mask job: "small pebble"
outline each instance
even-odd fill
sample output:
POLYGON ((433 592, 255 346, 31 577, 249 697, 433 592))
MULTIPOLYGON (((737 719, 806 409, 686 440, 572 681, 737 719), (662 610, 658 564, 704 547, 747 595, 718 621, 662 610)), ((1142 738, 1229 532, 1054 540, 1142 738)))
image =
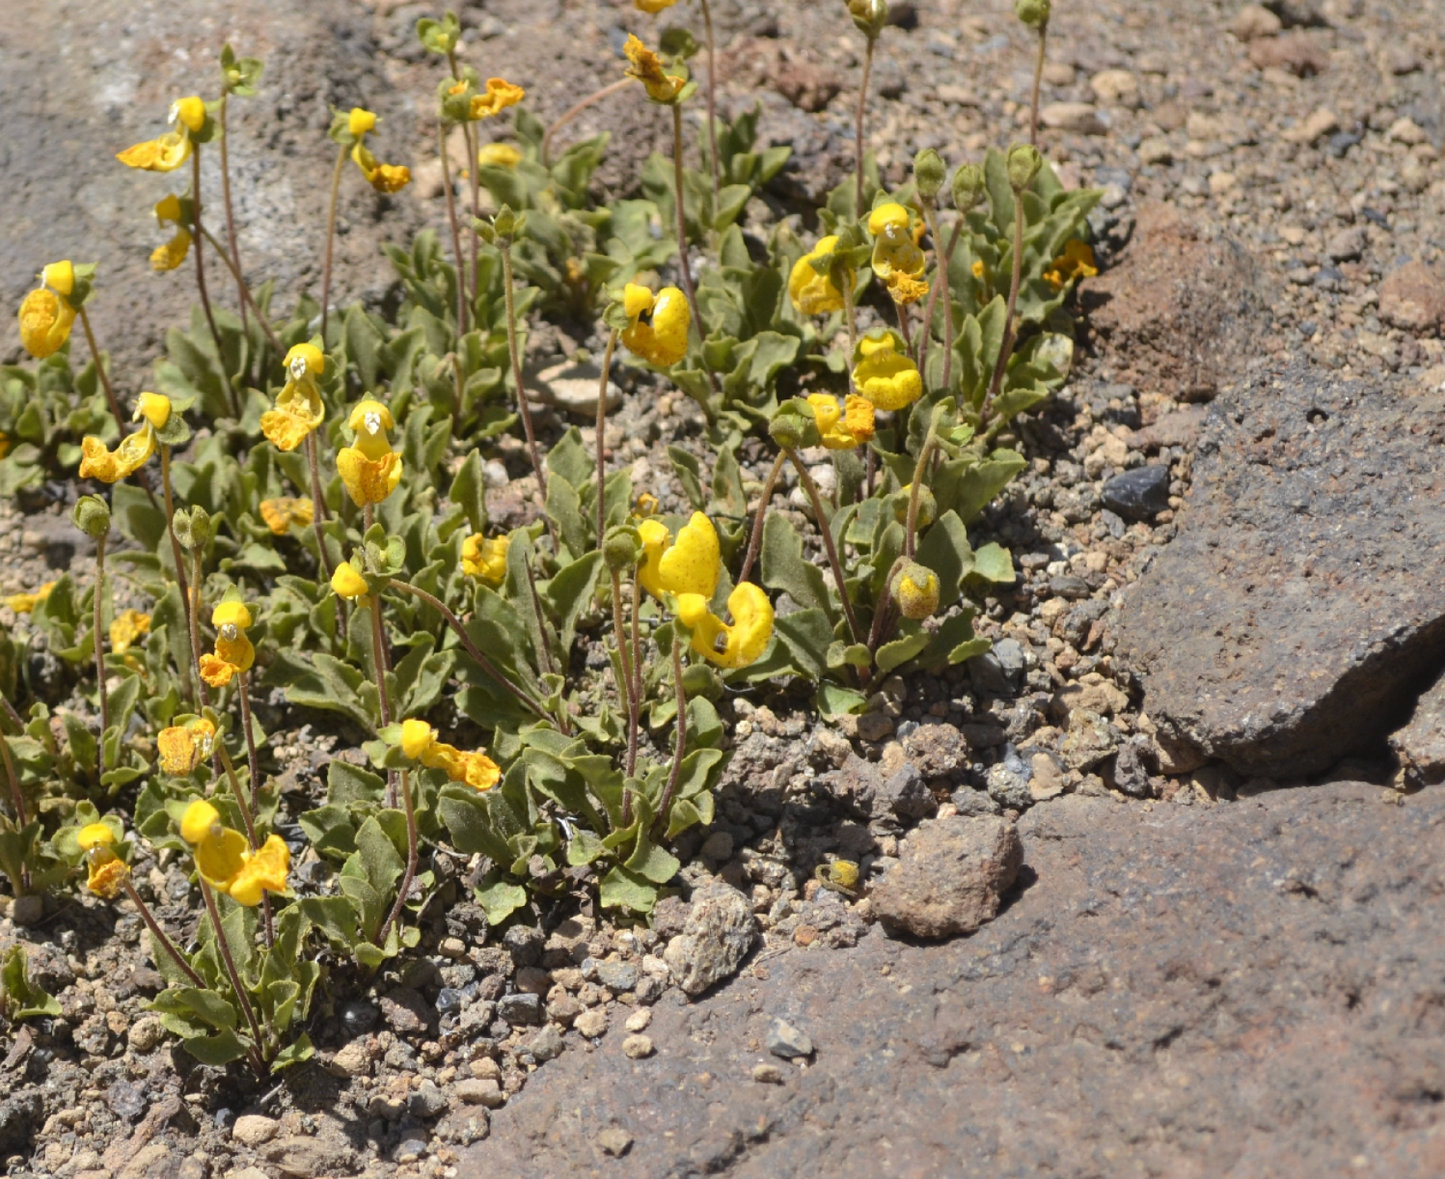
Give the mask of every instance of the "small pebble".
POLYGON ((782 1075, 778 1066, 768 1063, 754 1065, 752 1072, 752 1077, 755 1082, 769 1084, 782 1084, 782 1075))
POLYGON ((625 1021, 625 1027, 628 1032, 637 1033, 644 1031, 650 1024, 652 1013, 649 1008, 641 1008, 632 1012, 625 1021))
POLYGON ((815 1049, 809 1035, 782 1019, 776 1019, 773 1024, 766 1038, 766 1046, 773 1055, 788 1059, 811 1056, 815 1049))
POLYGON ((648 1036, 643 1034, 634 1034, 626 1037, 623 1042, 622 1047, 624 1054, 631 1059, 641 1059, 650 1056, 654 1050, 653 1040, 648 1036))

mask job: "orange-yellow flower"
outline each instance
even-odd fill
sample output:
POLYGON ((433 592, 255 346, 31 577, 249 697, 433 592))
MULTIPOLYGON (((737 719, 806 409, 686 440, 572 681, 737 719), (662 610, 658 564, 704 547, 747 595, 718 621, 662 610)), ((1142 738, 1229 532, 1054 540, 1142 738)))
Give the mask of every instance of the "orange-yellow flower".
POLYGON ((324 372, 325 358, 320 349, 308 343, 294 345, 288 352, 284 364, 289 377, 276 399, 275 408, 262 414, 260 423, 264 436, 282 451, 292 451, 324 421, 325 409, 315 379, 324 372))
POLYGON ((175 128, 164 133, 156 139, 139 143, 119 153, 116 158, 129 167, 158 172, 172 172, 188 160, 193 149, 192 134, 201 131, 207 117, 204 103, 200 98, 192 96, 178 100, 171 105, 168 120, 175 128))
POLYGON ((40 274, 41 286, 27 294, 21 304, 18 315, 22 345, 35 359, 45 359, 60 349, 68 339, 78 310, 70 301, 74 288, 75 277, 73 264, 67 260, 47 265, 40 274))
POLYGON ((369 149, 363 143, 357 142, 351 152, 351 158, 362 173, 367 181, 376 191, 389 194, 399 191, 411 182, 411 174, 409 168, 405 166, 380 163, 369 149))
POLYGON ((500 779, 500 768, 482 752, 464 752, 449 744, 440 741, 434 729, 425 721, 409 719, 402 724, 401 749, 406 756, 430 768, 441 769, 452 781, 469 785, 479 791, 490 790, 500 779))
POLYGON ((910 215, 903 206, 895 202, 888 202, 873 210, 868 220, 868 230, 875 240, 871 261, 875 273, 886 283, 895 272, 912 278, 921 278, 925 268, 924 256, 910 229, 910 215))
POLYGON ((873 404, 864 397, 848 393, 842 408, 834 396, 827 394, 811 394, 807 399, 814 412, 815 421, 824 446, 829 449, 852 449, 871 440, 875 431, 875 412, 873 404))
POLYGON ((687 300, 679 288, 668 286, 655 295, 647 288, 636 283, 627 283, 624 292, 624 308, 630 324, 621 334, 622 343, 636 355, 659 367, 669 367, 686 356, 691 316, 687 300))
POLYGON ((200 668, 202 677, 211 687, 222 687, 228 684, 235 674, 247 672, 254 664, 256 650, 244 630, 252 624, 252 615, 242 603, 232 601, 219 603, 212 614, 212 623, 217 629, 214 653, 201 655, 200 668))
POLYGON ((272 834, 260 849, 253 851, 242 833, 223 826, 218 810, 208 802, 198 799, 189 805, 181 820, 181 836, 192 845, 195 862, 200 875, 216 890, 230 895, 238 903, 251 908, 258 905, 265 891, 281 893, 286 891, 290 860, 289 848, 279 836, 272 834))
POLYGON ((665 525, 654 519, 643 520, 638 526, 644 557, 638 576, 639 583, 655 597, 661 599, 664 593, 698 595, 710 601, 720 579, 722 567, 719 542, 716 531, 709 518, 701 512, 694 512, 688 523, 680 529, 674 542, 665 525))
POLYGON ((142 429, 129 435, 111 452, 100 439, 94 436, 85 436, 82 440, 82 459, 79 469, 79 478, 95 478, 106 483, 114 483, 132 474, 148 461, 156 453, 156 440, 153 428, 148 421, 142 429))
POLYGON ((202 717, 196 717, 183 724, 164 728, 157 734, 157 748, 161 768, 165 773, 180 776, 188 775, 211 755, 216 731, 213 723, 202 717))
POLYGON ((630 35, 623 49, 630 64, 625 74, 642 82, 651 100, 667 105, 675 102, 686 83, 682 77, 666 74, 659 57, 634 35, 630 35))
POLYGON ((388 433, 395 425, 390 411, 382 402, 366 398, 353 409, 348 420, 348 426, 355 434, 354 445, 340 449, 337 455, 337 469, 345 487, 357 506, 380 503, 399 485, 402 472, 402 455, 392 450, 388 433))
POLYGON ((478 120, 494 116, 504 109, 521 102, 525 96, 525 90, 498 77, 492 77, 487 80, 485 93, 473 96, 470 100, 469 119, 478 120))
POLYGON ((722 667, 732 669, 748 666, 760 658, 772 637, 774 618, 773 608, 765 592, 754 583, 745 582, 734 588, 728 599, 728 609, 734 620, 732 625, 725 623, 708 609, 708 599, 700 594, 683 593, 677 597, 678 619, 692 630, 691 646, 694 651, 722 667))
MULTIPOLYGON (((829 235, 819 240, 814 249, 797 261, 790 272, 789 293, 792 303, 799 314, 808 315, 825 314, 845 309, 844 295, 833 282, 831 274, 827 269, 819 273, 812 263, 830 257, 838 243, 838 235, 829 235)), ((844 269, 845 281, 851 284, 854 280, 854 271, 844 269)))
POLYGON ((260 501, 258 507, 263 520, 271 531, 278 536, 286 535, 293 524, 305 527, 310 525, 314 519, 314 504, 310 498, 277 497, 260 501))
POLYGON ((505 577, 509 537, 486 538, 481 534, 473 534, 464 541, 462 551, 462 565, 464 574, 476 578, 491 586, 499 586, 505 577))
POLYGON ((142 636, 149 632, 151 623, 151 615, 132 609, 127 609, 113 619, 109 631, 109 636, 112 649, 116 654, 124 654, 142 636))
POLYGON ((876 330, 858 341, 853 372, 854 383, 859 392, 878 409, 890 411, 900 409, 916 401, 922 394, 922 379, 916 364, 907 356, 901 339, 891 331, 880 332, 876 330))
POLYGON ((494 142, 482 146, 478 153, 478 165, 484 167, 490 166, 506 168, 514 168, 522 159, 522 153, 513 145, 504 143, 494 142))
POLYGON ((19 593, 8 596, 4 599, 4 604, 16 614, 27 614, 32 612, 38 604, 46 599, 57 583, 52 581, 43 584, 32 593, 19 593))
POLYGON ((160 272, 174 270, 182 264, 187 256, 193 238, 188 228, 183 222, 184 214, 179 198, 175 194, 170 194, 154 205, 154 213, 162 230, 168 224, 172 224, 177 228, 169 241, 155 249, 149 257, 153 270, 160 272))
POLYGON ((1065 244, 1064 254, 1054 259, 1050 268, 1043 274, 1045 279, 1056 292, 1069 282, 1079 278, 1098 276, 1098 272, 1093 252, 1088 244, 1079 240, 1071 240, 1065 244))

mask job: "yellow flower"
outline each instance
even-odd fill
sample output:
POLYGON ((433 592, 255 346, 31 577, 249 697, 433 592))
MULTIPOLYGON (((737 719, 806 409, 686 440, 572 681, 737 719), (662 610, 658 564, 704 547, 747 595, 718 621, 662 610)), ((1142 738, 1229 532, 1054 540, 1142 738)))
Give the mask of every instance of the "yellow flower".
POLYGON ((298 344, 289 349, 284 363, 289 378, 276 398, 275 408, 261 415, 260 423, 264 436, 282 451, 295 450, 324 420, 325 410, 315 379, 325 371, 325 356, 312 344, 298 344))
POLYGON ((871 440, 875 430, 875 412, 873 404, 865 398, 854 394, 847 395, 842 409, 834 396, 827 394, 811 394, 807 399, 814 411, 815 421, 822 438, 822 444, 829 449, 852 449, 871 440))
POLYGON ((109 629, 109 634, 112 650, 118 654, 123 654, 143 635, 149 632, 151 623, 151 616, 133 609, 127 609, 113 620, 109 629))
MULTIPOLYGON (((87 889, 94 894, 105 899, 113 899, 120 891, 129 873, 129 867, 114 854, 108 843, 97 843, 86 849, 86 859, 88 872, 87 889)), ((94 824, 84 830, 105 825, 94 824)))
POLYGON ((482 146, 479 150, 478 157, 479 166, 491 166, 512 169, 522 160, 522 153, 513 145, 502 143, 491 143, 482 146))
POLYGON ((971 272, 976 280, 982 281, 986 279, 987 269, 981 259, 976 259, 971 266, 971 272))
POLYGON ((916 620, 928 618, 937 610, 940 598, 940 585, 937 575, 927 568, 914 562, 909 562, 897 575, 891 588, 905 617, 916 620))
POLYGON ((43 584, 33 593, 19 593, 8 596, 4 599, 4 604, 16 614, 30 614, 38 604, 46 599, 57 582, 52 581, 43 584))
POLYGON ((189 229, 182 223, 184 212, 178 197, 171 193, 155 204, 154 211, 159 225, 164 228, 166 224, 173 224, 177 227, 174 235, 168 242, 154 250, 150 257, 152 268, 158 272, 176 269, 186 258, 192 239, 189 229))
POLYGON ((1071 240, 1065 244, 1064 254, 1054 259, 1050 268, 1043 276, 1055 291, 1061 290, 1066 283, 1078 278, 1097 276, 1098 272, 1093 252, 1089 245, 1079 240, 1071 240))
POLYGON ((632 509, 632 514, 635 518, 644 519, 655 514, 659 508, 659 501, 656 496, 649 492, 644 491, 637 496, 632 509))
POLYGON ((260 904, 264 890, 281 894, 287 891, 287 876, 290 865, 290 854, 288 846, 278 835, 271 834, 259 850, 243 852, 243 865, 226 883, 225 890, 235 902, 247 907, 254 907, 260 904))
POLYGON ((669 367, 686 356, 691 318, 688 304, 682 292, 677 287, 665 287, 655 297, 648 288, 629 282, 624 289, 624 308, 630 323, 621 335, 622 343, 637 356, 659 367, 669 367))
POLYGON ((650 518, 641 520, 638 526, 639 536, 643 551, 643 561, 638 571, 638 580, 645 590, 660 599, 665 591, 660 580, 659 563, 664 551, 671 542, 671 536, 665 524, 659 520, 650 518))
POLYGON ((227 891, 230 882, 244 867, 250 850, 246 838, 239 832, 224 826, 215 807, 205 800, 196 800, 189 804, 181 819, 180 830, 183 840, 192 845, 195 863, 202 877, 220 891, 227 891))
POLYGON ((150 392, 142 392, 138 397, 137 406, 132 418, 133 421, 143 419, 156 429, 162 429, 169 420, 173 405, 166 396, 150 392))
POLYGON ((183 776, 189 774, 211 755, 216 730, 214 724, 207 719, 197 717, 181 726, 172 726, 161 730, 157 736, 157 747, 161 769, 168 774, 183 776))
POLYGON ((27 352, 36 359, 44 359, 54 354, 67 341, 76 316, 76 309, 65 299, 51 290, 41 287, 29 292, 23 300, 18 313, 21 341, 27 352))
POLYGON ((353 107, 350 111, 348 117, 348 130, 351 136, 359 140, 366 134, 373 130, 377 122, 377 117, 374 113, 359 107, 353 107))
POLYGON ((871 260, 874 271, 885 282, 895 273, 918 279, 923 275, 926 261, 910 230, 910 215, 902 205, 891 202, 882 205, 872 211, 868 224, 869 233, 876 238, 871 260))
POLYGON ((132 474, 148 461, 156 453, 156 441, 153 427, 148 421, 143 428, 123 439, 112 453, 98 437, 86 436, 82 439, 82 459, 79 470, 80 479, 93 478, 112 484, 132 474))
POLYGON ((401 455, 391 449, 387 432, 395 426, 391 413, 385 405, 373 399, 365 399, 353 409, 348 420, 348 427, 356 433, 353 446, 342 448, 337 455, 337 471, 357 507, 381 502, 398 486, 402 472, 401 455))
POLYGON ((860 875, 858 863, 845 860, 835 860, 830 864, 819 868, 817 875, 822 881, 850 890, 856 888, 860 875))
POLYGON ((659 103, 668 104, 674 102, 685 84, 684 78, 667 75, 658 56, 650 50, 634 35, 630 35, 623 49, 630 63, 625 74, 642 82, 651 100, 659 103))
POLYGON ((434 729, 425 721, 409 719, 403 722, 401 744, 404 755, 428 767, 443 770, 451 781, 468 784, 480 792, 490 789, 500 780, 500 768, 482 752, 464 752, 449 744, 440 741, 434 729))
POLYGON ((314 520, 314 504, 310 498, 277 497, 261 501, 258 506, 261 517, 271 531, 278 536, 286 535, 292 525, 309 526, 314 520))
MULTIPOLYGON (((790 298, 798 314, 809 315, 825 314, 843 310, 845 306, 844 295, 833 282, 830 273, 816 271, 811 262, 820 260, 832 254, 838 242, 838 235, 829 235, 819 240, 814 249, 796 262, 791 271, 788 285, 790 298)), ((854 271, 844 269, 845 281, 851 286, 855 279, 854 271)))
POLYGON ((75 274, 74 267, 71 261, 63 260, 57 263, 47 264, 43 269, 40 276, 42 284, 51 288, 68 301, 74 290, 75 274))
POLYGON ((232 601, 219 603, 212 614, 212 623, 217 629, 214 653, 201 656, 201 676, 211 687, 222 687, 229 683, 235 673, 248 671, 254 664, 256 650, 244 630, 252 624, 252 615, 242 603, 232 601))
POLYGON ((731 627, 709 611, 707 598, 700 594, 683 593, 678 596, 678 618, 692 630, 692 650, 722 667, 732 669, 749 666, 762 655, 772 637, 774 612, 766 593, 754 583, 746 582, 734 588, 728 599, 728 609, 734 620, 731 627))
POLYGON ((333 592, 343 599, 350 601, 366 595, 371 591, 365 578, 348 562, 342 562, 336 569, 330 580, 330 585, 333 592))
POLYGON ((926 280, 915 278, 901 272, 893 272, 885 279, 885 284, 894 302, 901 305, 913 304, 928 295, 930 287, 926 280))
POLYGON ((487 80, 485 93, 471 97, 468 116, 470 120, 478 120, 496 115, 506 108, 521 102, 525 96, 525 90, 498 77, 492 77, 487 80))
POLYGON ((112 847, 116 841, 114 833, 108 825, 102 822, 96 822, 85 826, 76 834, 77 843, 82 850, 88 852, 99 846, 112 847))
POLYGON ((399 191, 411 182, 411 174, 408 167, 379 163, 371 151, 359 142, 352 149, 351 158, 363 174, 368 183, 378 192, 390 194, 399 191))
POLYGON ((880 410, 898 410, 916 401, 922 395, 922 379, 916 364, 898 351, 896 337, 891 333, 866 335, 858 344, 858 360, 853 370, 854 383, 861 394, 880 410))
POLYGON ((678 0, 635 0, 636 9, 649 14, 656 14, 674 5, 678 0))
POLYGON ((505 576, 509 537, 505 536, 489 539, 480 534, 473 534, 464 541, 462 551, 462 564, 464 575, 475 577, 492 586, 500 585, 505 576))
POLYGON ((172 172, 188 160, 193 149, 191 134, 201 130, 206 120, 205 106, 200 98, 192 96, 178 100, 172 104, 168 121, 177 125, 175 129, 164 133, 156 139, 139 143, 118 154, 116 158, 129 167, 156 172, 172 172))
POLYGON ((708 599, 712 597, 721 575, 720 547, 716 531, 709 518, 701 512, 694 512, 688 523, 681 528, 673 545, 661 554, 658 563, 658 581, 665 590, 675 594, 698 594, 708 599))

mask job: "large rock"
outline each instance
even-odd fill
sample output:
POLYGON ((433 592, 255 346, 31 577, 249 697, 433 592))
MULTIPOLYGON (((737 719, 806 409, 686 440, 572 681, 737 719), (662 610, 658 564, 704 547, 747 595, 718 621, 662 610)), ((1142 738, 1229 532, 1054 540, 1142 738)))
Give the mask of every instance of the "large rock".
POLYGON ((741 892, 721 882, 715 882, 696 891, 682 933, 670 940, 664 953, 664 959, 678 985, 690 996, 699 995, 736 973, 757 938, 757 927, 751 904, 741 892))
POLYGON ((873 910, 888 929, 922 938, 941 938, 972 932, 998 914, 1002 896, 1013 885, 1023 860, 1022 846, 1013 823, 994 816, 966 817, 957 815, 922 824, 910 834, 900 860, 871 891, 873 910))
POLYGON ((1409 783, 1417 786, 1445 781, 1445 678, 1437 682, 1422 695, 1408 724, 1390 737, 1389 742, 1397 757, 1409 783))
POLYGON ((661 1050, 642 1068, 619 1051, 571 1052, 537 1072, 494 1118, 492 1138, 458 1158, 458 1179, 607 1174, 596 1136, 615 1124, 632 1136, 628 1179, 724 1174, 739 1179, 828 1175, 989 1177, 1020 1176, 1358 1176, 1434 1179, 1442 1173, 1440 1093, 1445 1089, 1445 941, 1439 937, 1439 890, 1445 871, 1445 789, 1430 789, 1385 806, 1378 787, 1338 782, 1215 805, 1131 804, 1071 795, 1032 810, 1019 821, 1035 877, 996 919, 967 939, 916 945, 871 933, 850 951, 777 954, 727 990, 692 1004, 660 1002, 648 1030, 661 1050), (775 1018, 815 1033, 819 1052, 807 1069, 780 1068, 782 1084, 758 1084, 753 1069, 772 1060, 766 1043, 775 1018))
MULTIPOLYGON (((196 293, 192 260, 173 273, 154 274, 148 255, 170 235, 158 228, 151 208, 164 194, 186 190, 191 166, 168 175, 132 171, 114 159, 116 152, 166 131, 166 114, 173 99, 190 94, 217 97, 219 48, 228 40, 239 55, 262 57, 266 67, 257 96, 231 101, 229 154, 241 257, 253 287, 270 278, 278 282, 277 309, 288 311, 299 291, 319 292, 333 145, 325 137, 333 106, 366 105, 383 116, 372 147, 383 160, 410 164, 414 101, 389 85, 371 37, 372 17, 345 0, 264 0, 236 7, 191 0, 144 6, 112 0, 9 0, 0 6, 0 40, 8 64, 0 73, 0 157, 9 161, 5 216, 0 224, 0 303, 10 317, 42 265, 61 258, 99 262, 95 295, 89 307, 100 345, 112 353, 123 388, 140 381, 170 326, 186 326, 196 293), (85 32, 57 37, 61 28, 85 32)), ((387 238, 405 240, 420 218, 415 193, 378 197, 349 165, 343 187, 332 299, 381 299, 393 279, 379 246, 387 238)), ((202 152, 203 219, 217 237, 225 237, 218 150, 213 144, 202 152)), ((215 254, 209 251, 208 285, 216 306, 237 308, 235 288, 215 254)), ((0 359, 19 356, 18 336, 12 325, 0 339, 0 359)), ((75 355, 89 357, 77 328, 75 355)))
POLYGON ((1311 774, 1350 754, 1381 750, 1386 735, 1407 718, 1413 700, 1445 663, 1445 588, 1431 556, 1445 544, 1445 487, 1437 473, 1445 400, 1436 394, 1408 400, 1368 384, 1343 382, 1298 364, 1266 372, 1215 403, 1195 460, 1195 479, 1178 534, 1130 590, 1118 614, 1116 659, 1143 681, 1144 707, 1168 747, 1226 760, 1243 774, 1311 774))
POLYGON ((1121 377, 1141 387, 1184 399, 1205 400, 1242 374, 1249 359, 1258 354, 1268 299, 1267 288, 1250 254, 1237 243, 1202 224, 1200 212, 1148 201, 1139 209, 1132 241, 1116 266, 1083 285, 1081 297, 1091 329, 1105 337, 1125 368, 1121 377))

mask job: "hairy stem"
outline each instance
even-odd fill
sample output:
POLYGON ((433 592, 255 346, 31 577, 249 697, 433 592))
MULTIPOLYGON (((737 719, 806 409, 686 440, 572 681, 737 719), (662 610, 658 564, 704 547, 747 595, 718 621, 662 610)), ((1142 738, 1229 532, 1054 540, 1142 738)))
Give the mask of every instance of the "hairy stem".
POLYGON ((1030 145, 1037 147, 1042 72, 1045 61, 1047 33, 1047 20, 1038 28, 1038 45, 1032 83, 1030 117, 1030 145))
POLYGON ((866 103, 870 75, 876 41, 875 36, 868 37, 861 81, 856 109, 855 125, 856 147, 856 216, 861 219, 866 211, 864 200, 864 126, 866 103))
POLYGON ((321 335, 324 349, 329 313, 331 276, 332 272, 336 217, 340 186, 347 154, 346 145, 339 145, 332 176, 328 209, 326 239, 323 266, 321 324, 321 335))
MULTIPOLYGON (((674 103, 672 107, 674 138, 674 174, 680 275, 691 315, 692 327, 696 330, 700 344, 706 337, 706 332, 700 314, 690 268, 684 199, 684 182, 682 114, 680 105, 674 103)), ((714 392, 717 392, 716 377, 704 359, 704 367, 714 392)), ((712 412, 710 406, 708 412, 710 417, 712 412)))
POLYGON ((467 333, 467 288, 458 222, 446 140, 446 124, 439 121, 438 126, 440 156, 446 202, 454 253, 457 290, 457 337, 458 341, 467 333))
POLYGON ((193 986, 204 990, 206 984, 155 919, 149 908, 141 898, 128 875, 122 877, 121 886, 133 904, 157 943, 164 949, 193 986))
POLYGON ((720 165, 716 129, 716 100, 715 39, 708 0, 701 0, 701 6, 705 27, 708 80, 707 107, 708 129, 711 163, 711 175, 715 208, 720 196, 720 165))
POLYGON ((194 705, 202 703, 206 695, 204 685, 199 676, 201 654, 196 613, 199 608, 192 600, 192 595, 199 596, 199 586, 186 584, 195 578, 187 579, 184 556, 174 529, 175 508, 170 469, 170 447, 161 443, 160 448, 162 484, 168 533, 192 651, 192 662, 185 678, 189 696, 194 705))
MULTIPOLYGON (((937 253, 939 238, 935 227, 936 217, 930 223, 930 232, 933 238, 939 278, 933 285, 923 319, 930 336, 925 338, 931 341, 934 309, 938 298, 940 286, 947 290, 952 257, 956 248, 964 222, 964 215, 960 213, 953 226, 946 248, 940 257, 937 253)), ((952 349, 953 345, 952 309, 951 297, 945 303, 945 322, 944 363, 942 385, 945 392, 951 388, 952 349)), ((925 344, 925 361, 929 344, 925 344)))
POLYGON ((1005 372, 1017 337, 1017 326, 1015 315, 1021 281, 1022 259, 1022 239, 1024 231, 1024 209, 1021 192, 1015 192, 1015 232, 1013 245, 1012 274, 1006 317, 1006 328, 985 400, 980 411, 979 430, 981 434, 986 424, 993 404, 1001 389, 1005 372))
POLYGON ((230 183, 227 124, 229 91, 223 87, 221 94, 219 114, 219 143, 223 197, 229 254, 218 249, 217 253, 226 260, 236 278, 243 330, 249 331, 248 314, 249 295, 241 276, 242 272, 239 253, 230 183))
POLYGON ((674 751, 669 779, 660 803, 653 829, 654 838, 660 837, 667 829, 668 819, 681 774, 681 766, 685 751, 687 731, 686 694, 683 682, 683 669, 681 657, 681 647, 674 622, 674 630, 671 651, 677 713, 674 751))
POLYGON ((100 732, 99 765, 101 774, 106 773, 105 746, 104 736, 110 726, 104 659, 103 600, 105 585, 105 575, 104 560, 107 537, 101 536, 97 540, 96 580, 93 595, 93 629, 94 651, 98 684, 101 728, 100 732))
POLYGON ((642 697, 642 660, 640 640, 640 628, 641 586, 635 574, 632 580, 632 597, 630 623, 631 646, 634 655, 633 666, 633 698, 635 707, 629 718, 627 777, 635 774, 639 740, 640 718, 640 705, 642 697))
POLYGON ((787 457, 786 452, 780 452, 776 458, 764 483, 750 536, 749 544, 738 580, 739 585, 748 580, 753 565, 759 555, 766 514, 774 492, 775 486, 787 457))
POLYGON ((911 486, 904 538, 904 553, 910 559, 914 557, 916 550, 917 528, 922 483, 927 469, 929 459, 937 444, 937 437, 932 422, 916 463, 911 486))
POLYGON ((97 344, 85 306, 81 304, 77 309, 92 357, 111 412, 122 437, 126 434, 126 426, 108 373, 97 344))
POLYGON ((264 1076, 266 1070, 263 1054, 264 1039, 253 1009, 245 990, 224 931, 214 895, 204 876, 198 872, 198 879, 222 959, 238 1001, 251 1028, 253 1042, 248 1053, 253 1066, 259 1074, 264 1076))
POLYGON ((326 573, 328 580, 336 571, 327 547, 322 525, 329 517, 322 486, 319 467, 318 445, 314 432, 307 434, 304 444, 309 469, 313 506, 313 532, 317 543, 320 562, 326 573))
POLYGON ((789 449, 785 452, 797 471, 801 482, 811 501, 824 545, 834 576, 839 595, 854 643, 862 642, 852 603, 848 595, 843 567, 839 557, 820 495, 814 482, 796 451, 789 449))
POLYGON ((269 343, 278 359, 284 357, 285 352, 269 323, 254 299, 238 266, 234 263, 213 233, 208 229, 203 228, 202 232, 230 271, 238 286, 243 308, 249 307, 266 336, 269 343))
MULTIPOLYGON (((526 393, 519 349, 515 307, 514 280, 510 241, 502 245, 498 239, 504 272, 504 293, 510 361, 530 457, 544 505, 547 497, 547 475, 537 442, 535 427, 526 393)), ((543 513, 547 528, 555 546, 557 542, 555 529, 550 516, 543 513)))
POLYGON ((198 144, 192 154, 193 175, 192 208, 193 221, 197 231, 193 240, 198 292, 216 351, 217 361, 222 378, 229 392, 232 408, 237 420, 241 419, 241 409, 239 395, 230 374, 226 372, 226 368, 221 339, 212 311, 207 288, 203 255, 203 244, 205 236, 203 231, 201 181, 201 150, 198 144))
POLYGON ((613 624, 617 642, 623 682, 619 686, 619 695, 630 719, 637 708, 633 691, 632 654, 629 649, 621 601, 621 582, 620 573, 615 569, 610 571, 612 595, 613 624))
POLYGON ((366 600, 370 608, 374 666, 377 680, 382 727, 391 725, 392 716, 388 689, 386 683, 386 660, 384 650, 384 638, 380 607, 380 599, 378 595, 367 595, 366 600))
POLYGON ((401 774, 401 792, 406 820, 408 851, 406 866, 393 907, 377 934, 376 945, 384 949, 392 927, 398 923, 417 870, 418 862, 418 838, 417 823, 408 770, 402 769, 401 774))
POLYGON ((602 547, 605 528, 605 507, 604 496, 605 474, 605 430, 608 386, 612 361, 619 334, 616 328, 610 331, 605 349, 599 386, 596 419, 596 455, 597 477, 596 532, 598 548, 602 547))

